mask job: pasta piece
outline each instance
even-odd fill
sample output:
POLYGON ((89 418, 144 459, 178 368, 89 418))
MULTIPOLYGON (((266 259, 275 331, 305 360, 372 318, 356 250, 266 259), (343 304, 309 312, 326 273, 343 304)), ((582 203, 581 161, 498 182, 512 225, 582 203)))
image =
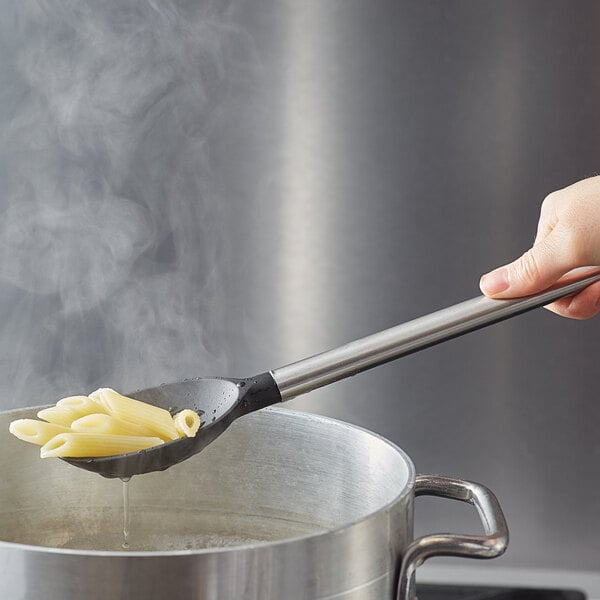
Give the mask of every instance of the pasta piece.
POLYGON ((101 388, 89 394, 89 398, 99 406, 102 410, 93 411, 97 413, 99 412, 108 413, 109 412, 103 401, 102 394, 103 388, 101 388))
POLYGON ((145 426, 134 423, 128 422, 113 416, 105 414, 89 414, 74 421, 71 425, 71 429, 76 432, 98 433, 120 435, 133 435, 151 437, 157 436, 152 430, 145 426))
POLYGON ((179 438, 178 434, 170 414, 167 410, 130 398, 124 396, 109 388, 100 388, 97 392, 101 399, 103 405, 108 411, 110 415, 115 416, 125 421, 136 423, 149 428, 165 441, 170 441, 179 438))
POLYGON ((47 422, 66 427, 70 427, 71 423, 80 416, 78 412, 70 407, 62 406, 53 406, 53 407, 42 409, 37 413, 37 417, 47 422))
POLYGON ((42 446, 40 452, 41 458, 58 457, 69 457, 76 458, 110 456, 134 452, 162 444, 163 440, 157 437, 128 436, 105 434, 83 433, 72 432, 74 433, 61 433, 55 436, 42 446))
POLYGON ((191 409, 184 409, 178 413, 173 417, 175 428, 181 437, 194 437, 199 429, 201 422, 199 415, 191 409))
POLYGON ((62 426, 46 422, 33 419, 21 419, 10 422, 9 431, 18 438, 27 442, 42 446, 59 433, 70 432, 69 428, 62 426))
POLYGON ((77 412, 79 418, 89 414, 108 413, 105 409, 90 397, 81 395, 77 396, 73 396, 64 398, 57 402, 56 406, 69 408, 77 412))

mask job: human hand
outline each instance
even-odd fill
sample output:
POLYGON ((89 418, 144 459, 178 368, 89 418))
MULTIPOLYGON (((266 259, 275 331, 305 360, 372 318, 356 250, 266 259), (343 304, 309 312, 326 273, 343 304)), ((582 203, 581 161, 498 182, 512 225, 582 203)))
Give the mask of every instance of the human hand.
MULTIPOLYGON (((480 286, 483 293, 494 298, 508 298, 526 296, 545 290, 571 270, 586 266, 600 266, 600 177, 591 177, 548 195, 542 204, 534 246, 518 259, 482 276, 480 286)), ((600 312, 600 282, 596 282, 574 296, 558 300, 545 307, 562 316, 578 319, 586 319, 600 312)))

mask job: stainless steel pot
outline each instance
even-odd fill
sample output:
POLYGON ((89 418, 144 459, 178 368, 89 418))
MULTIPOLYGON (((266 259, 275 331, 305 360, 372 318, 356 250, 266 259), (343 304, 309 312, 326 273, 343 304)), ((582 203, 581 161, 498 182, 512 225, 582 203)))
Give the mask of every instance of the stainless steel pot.
MULTIPOLYGON (((0 529, 0 597, 22 600, 191 599, 216 600, 406 600, 414 596, 414 571, 425 559, 438 554, 491 558, 504 552, 509 534, 495 495, 479 484, 436 476, 416 476, 410 457, 392 443, 363 429, 327 418, 278 408, 259 411, 236 421, 222 437, 197 456, 166 471, 136 477, 129 483, 131 519, 128 550, 123 551, 123 484, 118 480, 107 480, 56 460, 40 460, 37 449, 6 435, 1 437, 0 529), (413 497, 425 494, 453 498, 473 504, 481 515, 485 536, 431 535, 413 541, 413 497)), ((0 428, 6 432, 10 420, 32 416, 34 409, 0 413, 0 428)))

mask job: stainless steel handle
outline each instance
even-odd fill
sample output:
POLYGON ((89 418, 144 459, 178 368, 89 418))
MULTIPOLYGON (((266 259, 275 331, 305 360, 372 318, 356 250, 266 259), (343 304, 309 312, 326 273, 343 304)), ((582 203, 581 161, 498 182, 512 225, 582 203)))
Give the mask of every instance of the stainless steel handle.
POLYGON ((415 489, 415 496, 428 495, 454 499, 471 504, 476 507, 484 527, 485 535, 434 534, 415 539, 406 549, 402 558, 398 589, 397 600, 415 600, 415 570, 427 559, 434 556, 458 556, 476 558, 493 558, 503 554, 508 544, 508 528, 501 508, 494 494, 484 486, 477 483, 445 477, 428 475, 416 476, 415 489))
POLYGON ((580 291, 592 283, 600 280, 600 272, 595 274, 551 289, 529 297, 506 300, 496 300, 480 296, 341 346, 271 371, 273 377, 278 386, 283 401, 392 360, 536 308, 580 291))

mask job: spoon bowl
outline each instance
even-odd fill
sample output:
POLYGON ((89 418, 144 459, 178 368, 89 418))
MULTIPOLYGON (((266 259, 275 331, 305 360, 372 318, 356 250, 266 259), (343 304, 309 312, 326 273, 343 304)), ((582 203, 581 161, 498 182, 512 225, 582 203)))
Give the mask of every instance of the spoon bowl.
POLYGON ((166 409, 173 414, 187 408, 192 409, 200 415, 202 424, 195 436, 182 438, 140 451, 120 455, 90 458, 63 458, 70 464, 99 474, 111 478, 119 477, 125 479, 137 474, 163 470, 186 459, 199 452, 221 434, 237 417, 282 400, 271 376, 267 373, 256 377, 244 379, 210 378, 197 378, 146 389, 130 394, 129 397, 166 409))

